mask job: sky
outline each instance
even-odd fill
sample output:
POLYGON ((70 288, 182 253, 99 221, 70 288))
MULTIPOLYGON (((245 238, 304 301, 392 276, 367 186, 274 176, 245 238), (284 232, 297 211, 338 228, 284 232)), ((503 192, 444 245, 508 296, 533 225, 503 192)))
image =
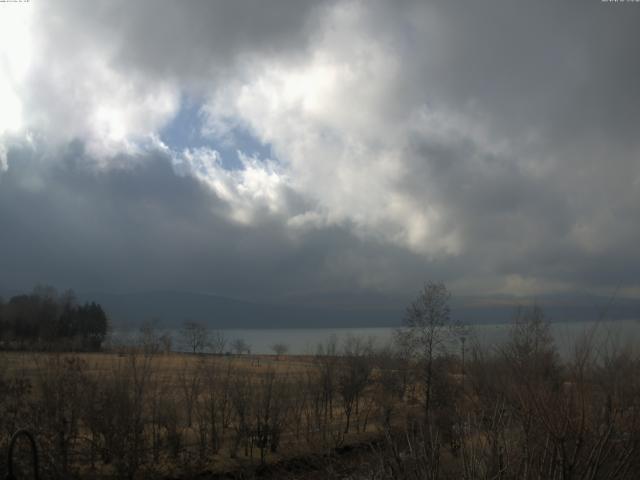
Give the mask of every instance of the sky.
POLYGON ((454 294, 533 296, 548 293, 589 292, 640 297, 640 54, 640 3, 589 1, 300 1, 32 1, 25 3, 0 2, 0 291, 25 290, 40 282, 79 291, 130 292, 169 290, 203 292, 245 299, 280 299, 336 293, 394 295, 417 291, 425 281, 444 281, 454 294))

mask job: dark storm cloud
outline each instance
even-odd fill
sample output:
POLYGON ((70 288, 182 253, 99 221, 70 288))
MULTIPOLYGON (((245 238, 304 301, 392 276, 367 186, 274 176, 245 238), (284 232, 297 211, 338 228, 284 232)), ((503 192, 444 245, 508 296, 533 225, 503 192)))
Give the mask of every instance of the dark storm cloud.
POLYGON ((487 279, 508 275, 525 276, 551 286, 556 281, 582 288, 613 288, 620 285, 637 285, 640 262, 633 252, 640 233, 635 218, 640 218, 639 190, 628 181, 602 186, 599 181, 606 181, 606 168, 625 168, 623 158, 618 166, 615 162, 601 164, 602 177, 586 178, 573 170, 573 166, 554 165, 553 175, 534 175, 508 158, 486 154, 468 145, 433 143, 414 145, 408 155, 414 155, 412 175, 403 186, 417 197, 425 196, 424 185, 429 183, 428 201, 440 205, 451 227, 460 231, 467 247, 457 260, 467 262, 467 268, 461 273, 487 279), (623 191, 615 191, 619 184, 623 191))
POLYGON ((636 132, 640 123, 640 59, 635 51, 640 41, 640 8, 620 8, 603 2, 515 2, 496 1, 467 4, 448 2, 405 5, 407 9, 395 18, 415 26, 414 34, 405 38, 399 49, 408 67, 399 100, 409 105, 415 102, 469 113, 469 119, 491 132, 492 138, 508 142, 506 152, 488 152, 478 142, 463 138, 443 139, 419 136, 410 142, 405 155, 412 160, 405 188, 441 206, 451 224, 458 225, 468 247, 464 255, 489 277, 493 274, 508 274, 539 279, 540 283, 565 282, 578 288, 626 286, 638 285, 638 261, 633 246, 640 237, 640 227, 634 219, 640 218, 640 143, 636 132), (431 17, 436 24, 420 21, 431 17), (428 184, 429 194, 421 193, 428 184))
POLYGON ((277 2, 265 2, 257 0, 244 0, 231 2, 198 0, 184 3, 167 0, 134 2, 116 1, 89 3, 76 0, 71 0, 48 6, 41 12, 42 20, 47 26, 47 34, 55 37, 64 46, 70 47, 77 42, 84 42, 105 48, 112 64, 143 75, 159 76, 166 79, 195 80, 197 84, 207 83, 209 87, 217 80, 212 74, 222 74, 245 56, 268 55, 298 54, 304 51, 314 26, 314 17, 329 1, 288 0, 277 2))
POLYGON ((640 11, 632 6, 619 7, 603 2, 535 2, 491 0, 487 2, 402 2, 399 10, 383 1, 381 9, 370 9, 373 25, 388 32, 390 38, 397 39, 397 53, 404 56, 408 76, 402 82, 412 87, 403 91, 413 95, 407 102, 415 101, 417 93, 431 103, 473 107, 487 115, 485 120, 500 122, 503 131, 518 133, 532 127, 545 128, 544 134, 556 141, 569 141, 567 134, 576 134, 584 128, 608 131, 612 134, 631 134, 639 113, 633 101, 640 95, 640 87, 636 80, 640 74, 640 60, 635 53, 640 36, 637 27, 640 11))
POLYGON ((29 150, 12 150, 9 154, 9 169, 0 178, 0 223, 3 233, 0 237, 0 287, 28 289, 36 283, 47 282, 62 288, 71 286, 77 289, 119 292, 160 289, 206 291, 242 298, 267 298, 327 290, 327 284, 338 290, 359 289, 367 275, 380 276, 376 269, 405 265, 396 275, 403 278, 412 273, 416 278, 415 258, 400 249, 391 249, 358 240, 346 229, 331 227, 291 237, 279 218, 265 218, 256 226, 239 225, 226 219, 227 205, 212 194, 210 189, 192 177, 175 175, 169 158, 160 153, 132 160, 127 167, 97 170, 86 165, 82 145, 75 143, 58 154, 59 161, 51 164, 29 150))

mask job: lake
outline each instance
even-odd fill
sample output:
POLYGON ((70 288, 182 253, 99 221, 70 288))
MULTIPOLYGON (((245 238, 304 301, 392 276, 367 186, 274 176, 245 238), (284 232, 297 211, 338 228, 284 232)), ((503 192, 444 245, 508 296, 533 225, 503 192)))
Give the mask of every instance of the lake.
MULTIPOLYGON (((243 339, 251 348, 253 354, 272 354, 272 345, 278 343, 287 344, 290 354, 315 354, 319 344, 325 343, 333 337, 340 343, 350 336, 356 336, 370 339, 378 346, 383 346, 392 340, 395 328, 333 328, 259 329, 221 329, 227 341, 227 350, 231 350, 229 344, 236 339, 243 339)), ((636 348, 640 343, 640 320, 614 320, 612 321, 559 322, 551 324, 551 331, 559 352, 564 357, 570 356, 578 339, 588 332, 594 332, 596 346, 601 349, 615 346, 636 348)), ((485 324, 483 325, 468 325, 467 349, 475 342, 485 347, 494 347, 507 340, 511 324, 485 324)), ((179 328, 169 330, 160 330, 159 333, 168 332, 172 337, 174 351, 188 351, 187 347, 183 340, 179 328)), ((132 344, 136 342, 137 332, 118 331, 113 333, 114 342, 132 344)), ((452 345, 452 350, 460 347, 452 345)))

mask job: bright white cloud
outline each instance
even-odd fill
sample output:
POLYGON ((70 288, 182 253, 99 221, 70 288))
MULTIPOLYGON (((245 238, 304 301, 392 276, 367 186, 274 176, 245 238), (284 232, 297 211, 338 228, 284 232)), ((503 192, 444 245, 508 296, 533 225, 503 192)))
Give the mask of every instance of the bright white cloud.
POLYGON ((349 4, 335 9, 324 20, 324 27, 309 57, 286 62, 270 58, 260 61, 252 59, 246 67, 246 75, 227 88, 214 92, 206 109, 211 134, 223 135, 225 122, 242 122, 264 142, 271 144, 291 177, 291 187, 311 197, 319 207, 319 213, 295 217, 293 224, 307 223, 311 217, 317 223, 319 215, 326 217, 323 223, 353 223, 358 234, 385 242, 390 241, 424 254, 433 255, 458 253, 462 247, 459 235, 444 221, 442 207, 426 186, 419 198, 404 190, 401 182, 411 171, 405 154, 410 135, 433 136, 446 134, 470 137, 474 132, 452 124, 451 117, 438 111, 424 115, 425 107, 419 104, 404 112, 393 112, 388 107, 388 93, 404 73, 392 51, 361 23, 366 16, 364 5, 349 4), (348 38, 348 43, 336 41, 348 38))
POLYGON ((97 44, 90 39, 91 32, 70 28, 45 4, 33 2, 25 4, 2 5, 0 22, 0 139, 4 133, 23 138, 32 131, 52 145, 61 144, 77 139, 85 142, 90 155, 103 159, 122 153, 136 153, 138 142, 147 138, 165 124, 175 113, 179 105, 179 88, 165 80, 153 81, 118 67, 112 60, 111 44, 97 44))
POLYGON ((286 212, 285 191, 287 187, 287 178, 279 169, 278 165, 272 161, 250 157, 241 152, 238 152, 242 168, 235 170, 224 169, 219 153, 209 148, 199 148, 192 150, 188 149, 179 154, 174 153, 174 163, 178 172, 191 175, 201 180, 215 192, 217 196, 228 204, 231 219, 243 224, 250 224, 260 220, 261 214, 282 214, 286 212))
POLYGON ((90 154, 99 157, 110 157, 120 152, 135 153, 137 140, 148 138, 172 118, 179 106, 179 91, 176 87, 160 82, 149 83, 146 79, 115 69, 108 63, 105 52, 79 50, 75 56, 68 58, 58 58, 53 65, 43 62, 39 68, 33 71, 30 80, 34 88, 28 104, 32 127, 45 134, 50 141, 67 142, 76 138, 85 141, 90 154))
POLYGON ((7 145, 10 137, 21 131, 24 126, 23 102, 21 97, 24 93, 24 83, 28 69, 32 60, 31 50, 32 9, 30 4, 5 4, 0 15, 0 171, 7 169, 7 145))

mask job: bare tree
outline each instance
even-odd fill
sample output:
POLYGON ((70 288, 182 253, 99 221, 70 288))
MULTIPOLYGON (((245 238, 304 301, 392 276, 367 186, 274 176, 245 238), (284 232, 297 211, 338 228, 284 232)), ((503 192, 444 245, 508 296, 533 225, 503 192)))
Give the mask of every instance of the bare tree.
POLYGON ((245 456, 249 456, 252 445, 250 441, 252 427, 251 422, 253 418, 253 387, 249 378, 245 375, 238 375, 234 377, 234 383, 231 385, 230 398, 234 413, 234 419, 232 425, 234 432, 230 453, 231 458, 236 458, 238 450, 242 444, 244 446, 245 456))
POLYGON ((246 352, 249 353, 250 351, 250 347, 243 339, 239 338, 237 339, 236 339, 232 342, 231 346, 233 350, 236 354, 241 355, 246 352))
POLYGON ((160 345, 161 347, 162 353, 167 354, 171 353, 172 349, 173 340, 171 334, 167 332, 164 332, 159 338, 160 345))
POLYGON ((227 340, 222 331, 218 330, 214 330, 210 336, 210 342, 209 342, 211 350, 214 354, 223 355, 227 342, 227 340))
POLYGON ((83 392, 85 385, 85 374, 86 364, 80 357, 56 355, 44 357, 42 364, 37 358, 38 385, 40 392, 36 423, 43 434, 41 438, 42 442, 54 461, 60 468, 62 476, 70 475, 72 453, 79 439, 83 392))
POLYGON ((328 430, 329 421, 333 419, 333 402, 336 389, 336 385, 338 365, 338 338, 334 334, 323 344, 318 344, 315 362, 318 367, 319 378, 318 378, 322 395, 320 399, 320 405, 322 409, 322 417, 321 426, 323 441, 326 441, 326 437, 328 430))
POLYGON ((94 419, 96 432, 101 438, 104 463, 113 462, 118 475, 122 478, 134 478, 136 473, 145 462, 146 446, 145 424, 146 420, 145 407, 147 403, 148 391, 153 385, 151 379, 154 374, 152 363, 153 356, 133 353, 112 364, 112 370, 101 377, 99 384, 98 405, 93 414, 98 416, 94 419))
POLYGON ((397 353, 390 347, 386 347, 375 352, 375 356, 373 362, 377 374, 374 378, 373 391, 373 398, 379 409, 379 415, 382 421, 382 426, 386 432, 390 432, 392 415, 403 399, 405 388, 405 375, 403 375, 404 365, 399 361, 397 353))
POLYGON ((205 326, 198 322, 192 321, 184 321, 181 333, 185 343, 189 348, 192 353, 198 353, 203 351, 209 343, 208 332, 205 326))
POLYGON ((182 394, 184 411, 186 415, 186 422, 188 427, 192 427, 193 413, 199 395, 201 391, 201 368, 200 363, 194 366, 187 357, 183 361, 181 370, 178 377, 178 382, 182 394))
POLYGON ((354 410, 357 416, 359 412, 360 397, 369 383, 373 364, 371 355, 372 353, 372 342, 366 342, 362 339, 351 335, 345 342, 342 362, 337 375, 337 387, 342 399, 346 422, 344 433, 349 433, 352 414, 354 410))
POLYGON ((158 319, 153 319, 146 321, 140 326, 138 342, 144 353, 151 354, 155 354, 159 352, 161 347, 160 338, 158 334, 157 327, 159 323, 158 319))
POLYGON ((265 462, 267 450, 276 453, 279 447, 282 432, 287 415, 289 405, 287 392, 288 386, 286 376, 278 375, 272 369, 259 376, 253 390, 253 411, 254 415, 253 422, 252 440, 259 449, 261 463, 265 462))
POLYGON ((231 418, 232 408, 230 396, 234 370, 230 362, 223 366, 215 360, 213 362, 209 362, 203 370, 203 394, 198 404, 199 413, 199 421, 205 426, 207 431, 206 436, 209 441, 212 453, 217 454, 222 446, 225 436, 225 432, 229 425, 231 418))
POLYGON ((411 352, 422 363, 423 404, 427 423, 429 421, 430 405, 432 395, 433 373, 433 365, 434 357, 445 349, 445 344, 457 326, 451 321, 449 304, 450 293, 443 282, 427 282, 414 302, 409 305, 405 318, 405 326, 396 332, 396 338, 399 344, 411 352))
POLYGON ((279 358, 284 355, 289 351, 289 347, 287 344, 283 343, 276 343, 271 346, 271 348, 277 356, 279 358))

